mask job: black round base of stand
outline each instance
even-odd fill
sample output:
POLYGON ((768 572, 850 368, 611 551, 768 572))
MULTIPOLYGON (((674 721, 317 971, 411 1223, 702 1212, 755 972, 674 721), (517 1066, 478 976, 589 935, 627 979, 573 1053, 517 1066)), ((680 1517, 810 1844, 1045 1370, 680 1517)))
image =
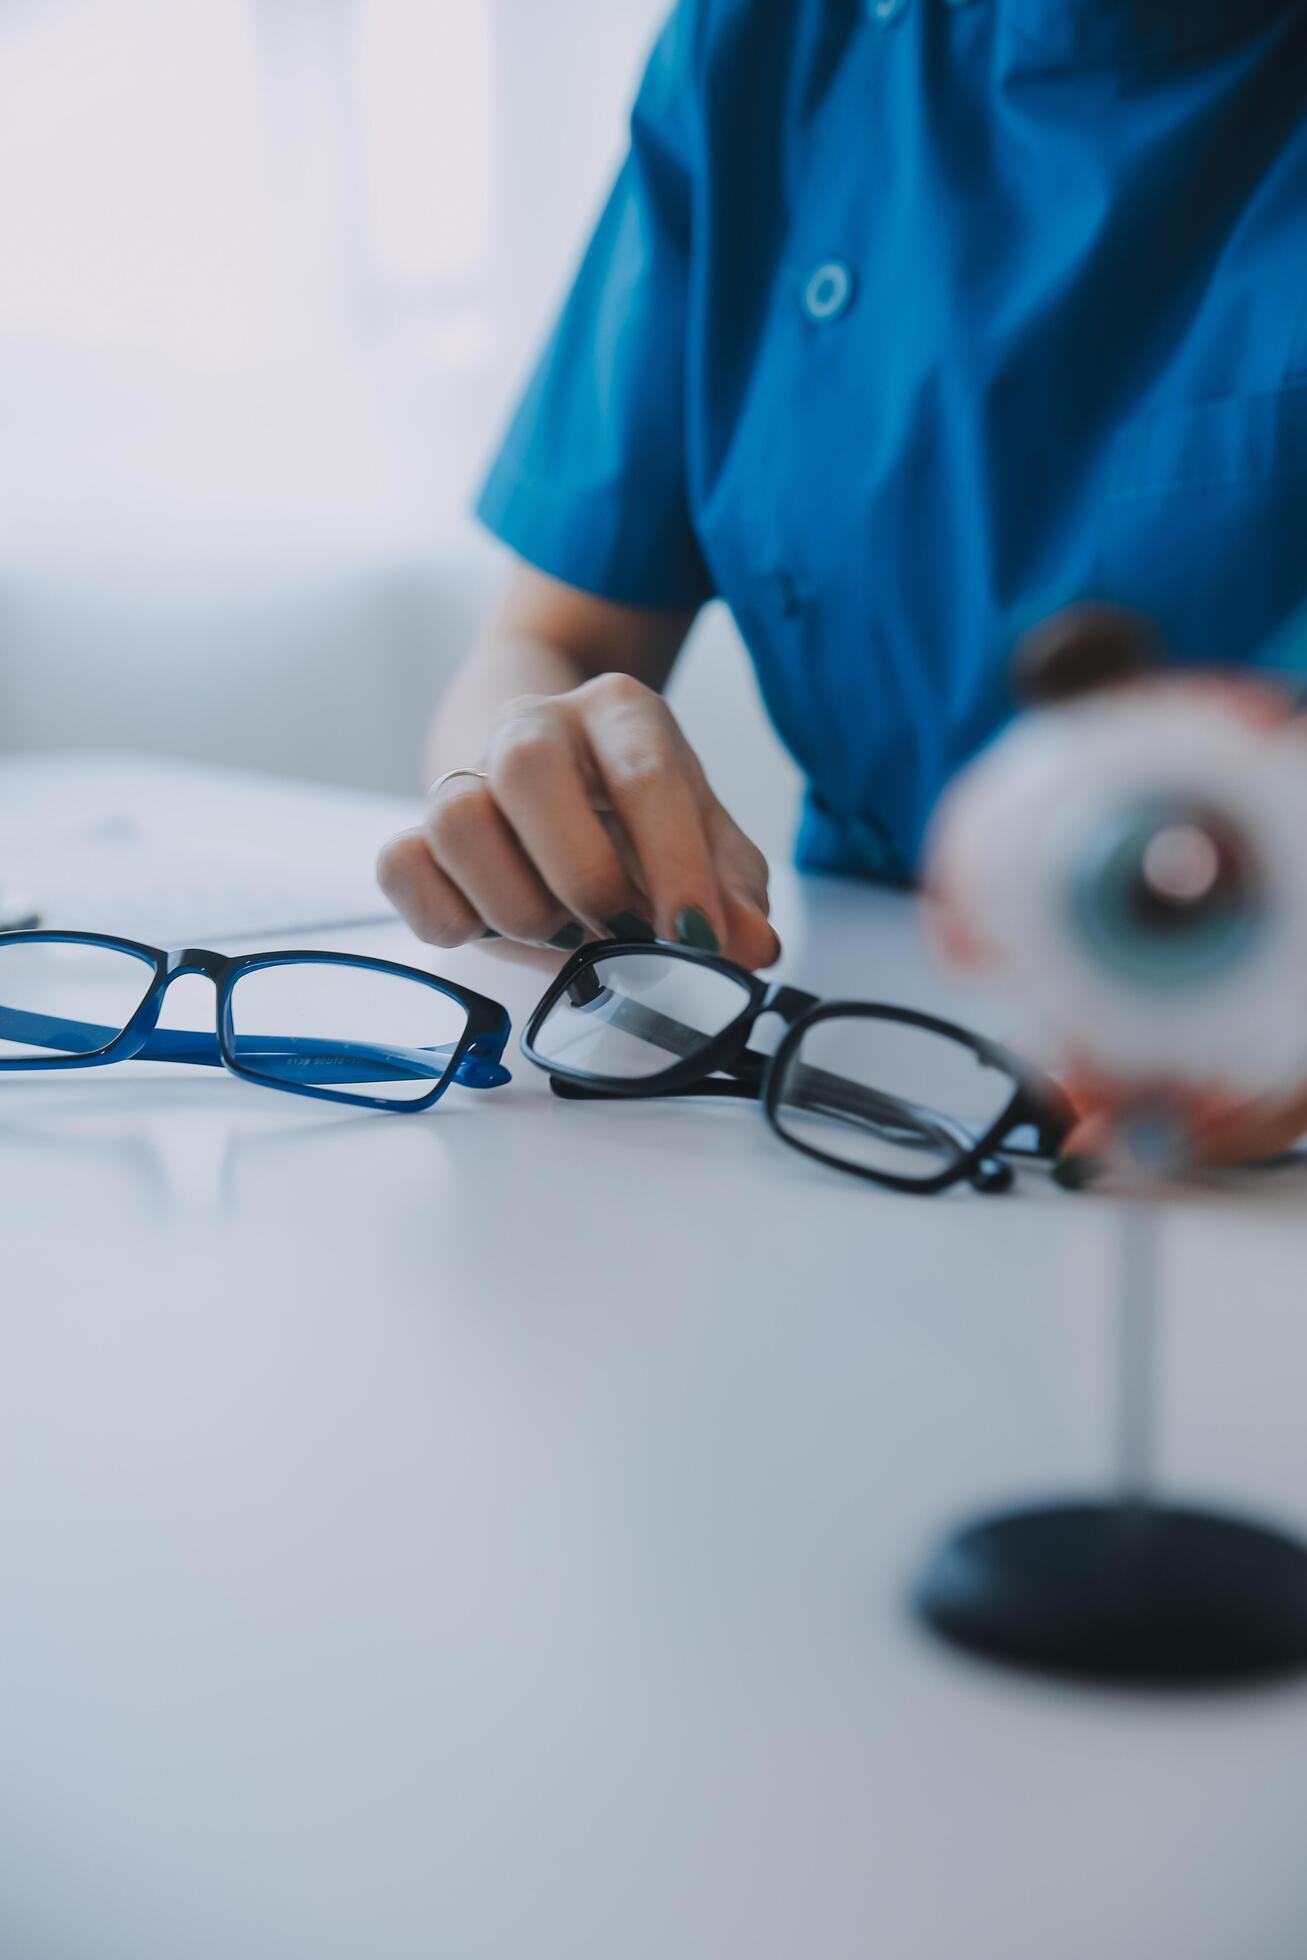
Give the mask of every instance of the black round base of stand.
POLYGON ((967 1650, 1025 1669, 1104 1682, 1202 1685, 1249 1681, 1307 1668, 1307 1548, 1277 1531, 1237 1518, 1163 1505, 1071 1502, 990 1515, 959 1528, 933 1554, 915 1595, 915 1610, 940 1636, 967 1650))

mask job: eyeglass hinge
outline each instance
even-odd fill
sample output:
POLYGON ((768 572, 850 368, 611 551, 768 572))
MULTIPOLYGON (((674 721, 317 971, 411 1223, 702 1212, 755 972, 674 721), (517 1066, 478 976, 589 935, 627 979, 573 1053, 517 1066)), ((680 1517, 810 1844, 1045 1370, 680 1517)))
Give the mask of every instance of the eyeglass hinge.
POLYGON ((761 1013, 777 1013, 783 1020, 792 1021, 819 1003, 819 997, 809 992, 782 984, 777 984, 769 990, 764 1000, 761 1013))

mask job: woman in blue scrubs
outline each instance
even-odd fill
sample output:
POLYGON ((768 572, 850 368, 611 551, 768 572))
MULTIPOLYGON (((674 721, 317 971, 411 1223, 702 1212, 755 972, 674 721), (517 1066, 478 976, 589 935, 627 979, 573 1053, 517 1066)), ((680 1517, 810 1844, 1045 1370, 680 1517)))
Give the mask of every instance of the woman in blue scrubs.
POLYGON ((763 966, 776 957, 762 858, 714 797, 660 693, 697 610, 714 595, 729 603, 751 652, 769 710, 810 783, 797 851, 802 865, 908 880, 939 789, 1010 714, 1004 671, 1014 636, 1031 619, 1087 593, 1143 606, 1187 664, 1247 659, 1307 594, 1307 0, 680 0, 657 44, 632 115, 630 150, 567 303, 482 492, 479 513, 522 562, 435 722, 428 818, 383 854, 382 882, 420 937, 448 947, 491 928, 532 941, 630 909, 662 933, 763 966))

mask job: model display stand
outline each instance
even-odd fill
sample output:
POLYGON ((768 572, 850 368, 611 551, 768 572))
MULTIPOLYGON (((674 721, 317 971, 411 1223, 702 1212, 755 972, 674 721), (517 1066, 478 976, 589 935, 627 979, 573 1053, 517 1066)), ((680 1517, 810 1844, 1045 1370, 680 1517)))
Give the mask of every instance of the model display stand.
POLYGON ((959 1526, 934 1551, 916 1589, 914 1608, 929 1627, 956 1647, 1020 1668, 1105 1683, 1202 1686, 1248 1682, 1307 1669, 1307 1546, 1253 1519, 1160 1501, 1153 1490, 1157 1347, 1157 1210, 1141 1200, 1125 1200, 1120 1207, 1117 1494, 1096 1500, 1051 1501, 975 1518, 959 1526))

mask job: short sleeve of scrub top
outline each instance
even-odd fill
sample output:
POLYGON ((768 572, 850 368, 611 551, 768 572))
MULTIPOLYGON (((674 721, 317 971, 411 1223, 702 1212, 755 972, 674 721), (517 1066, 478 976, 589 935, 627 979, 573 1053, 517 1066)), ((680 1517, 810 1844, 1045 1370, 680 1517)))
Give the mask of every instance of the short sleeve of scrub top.
POLYGON ((1186 665, 1253 661, 1307 597, 1307 0, 680 0, 657 44, 633 112, 630 154, 480 502, 481 517, 524 558, 557 578, 620 602, 686 609, 717 593, 734 611, 773 721, 809 780, 797 856, 804 865, 910 880, 939 791, 1012 713, 1005 673, 1014 637, 1034 616, 1078 597, 1101 596, 1145 607, 1186 665))
POLYGON ((522 401, 476 507, 483 522, 523 557, 557 579, 614 601, 657 608, 694 610, 714 594, 687 504, 685 359, 694 135, 690 81, 691 12, 683 7, 668 22, 651 59, 631 118, 631 148, 598 225, 563 313, 522 401))

